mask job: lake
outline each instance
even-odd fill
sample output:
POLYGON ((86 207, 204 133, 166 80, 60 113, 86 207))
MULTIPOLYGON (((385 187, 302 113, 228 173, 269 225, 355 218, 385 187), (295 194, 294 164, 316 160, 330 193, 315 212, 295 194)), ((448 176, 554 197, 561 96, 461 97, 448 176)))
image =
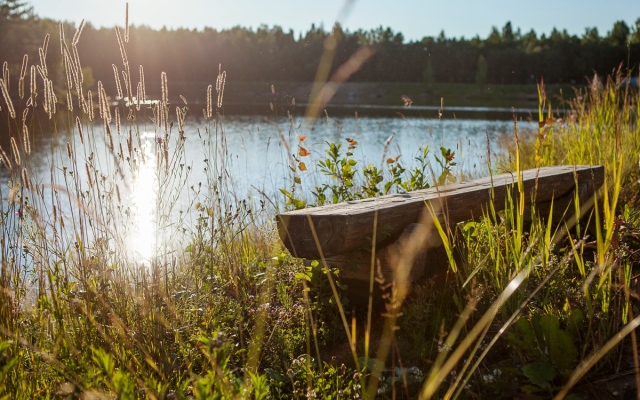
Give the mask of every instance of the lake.
MULTIPOLYGON (((114 150, 110 150, 109 139, 102 124, 84 125, 82 140, 77 132, 58 128, 57 133, 35 134, 31 142, 32 154, 22 160, 32 175, 31 181, 41 186, 41 196, 27 200, 40 210, 43 225, 51 225, 53 207, 68 220, 67 225, 77 226, 77 205, 84 207, 91 228, 117 233, 142 260, 151 257, 160 237, 175 243, 179 235, 197 230, 203 215, 224 212, 238 214, 237 206, 244 200, 257 209, 264 207, 263 218, 272 219, 274 208, 284 208, 285 199, 278 189, 292 190, 294 176, 291 167, 303 160, 307 171, 295 170, 301 185, 294 185, 301 197, 329 179, 314 168, 324 158, 328 142, 342 143, 343 153, 348 145, 347 138, 357 141, 353 156, 360 172, 365 165, 372 164, 384 170, 387 158, 399 156, 403 166, 408 169, 416 165, 415 158, 426 145, 430 148, 429 159, 435 172, 440 172, 434 156, 440 154, 440 147, 453 149, 457 164, 452 172, 459 176, 487 176, 488 151, 494 156, 499 150, 499 139, 505 134, 513 136, 513 121, 476 119, 384 117, 326 117, 313 121, 303 118, 282 118, 259 116, 226 116, 216 122, 193 118, 184 123, 184 141, 174 125, 167 136, 151 122, 138 122, 132 131, 130 151, 127 125, 123 119, 120 135, 115 124, 111 125, 114 150), (300 147, 310 152, 301 158, 300 147), (72 149, 73 157, 69 158, 68 147, 72 149)), ((8 171, 1 167, 3 211, 8 207, 8 171)), ((518 123, 519 130, 534 130, 538 125, 522 118, 518 123)), ((10 154, 10 144, 2 140, 2 148, 10 154)))

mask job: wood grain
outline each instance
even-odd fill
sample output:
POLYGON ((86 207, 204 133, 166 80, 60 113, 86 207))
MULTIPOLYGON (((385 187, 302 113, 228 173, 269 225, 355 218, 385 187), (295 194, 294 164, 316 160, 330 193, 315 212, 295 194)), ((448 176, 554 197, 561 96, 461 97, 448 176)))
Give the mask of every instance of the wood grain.
MULTIPOLYGON (((420 221, 425 215, 426 205, 431 205, 441 221, 453 224, 481 216, 491 200, 498 211, 504 209, 508 192, 515 199, 519 198, 517 177, 515 173, 505 173, 466 182, 416 191, 311 208, 282 213, 276 216, 279 235, 284 244, 296 258, 318 259, 347 254, 355 251, 371 249, 373 245, 374 224, 377 220, 376 244, 391 241, 399 236, 408 225, 420 221)), ((526 204, 548 204, 554 199, 567 198, 577 187, 581 198, 591 195, 602 186, 604 179, 604 166, 557 166, 521 171, 522 185, 526 204)))

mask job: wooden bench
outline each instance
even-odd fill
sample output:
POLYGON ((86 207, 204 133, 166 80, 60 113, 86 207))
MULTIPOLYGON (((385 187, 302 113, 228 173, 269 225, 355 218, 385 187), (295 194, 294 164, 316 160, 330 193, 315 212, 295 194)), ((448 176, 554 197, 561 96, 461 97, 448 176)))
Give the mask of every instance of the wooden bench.
MULTIPOLYGON (((442 244, 432 224, 434 214, 443 226, 452 226, 460 222, 477 218, 487 212, 489 202, 493 200, 494 208, 498 211, 505 209, 507 192, 510 192, 515 205, 519 201, 518 180, 515 173, 505 173, 471 181, 410 192, 403 194, 395 194, 281 213, 276 218, 280 238, 293 256, 313 260, 326 260, 329 265, 340 268, 342 278, 370 281, 372 259, 386 280, 394 280, 393 256, 415 229, 430 229, 428 237, 421 245, 421 255, 416 257, 408 279, 413 282, 425 273, 425 252, 442 244)), ((583 213, 593 205, 592 197, 604 182, 604 166, 555 166, 521 171, 521 176, 526 208, 534 205, 542 216, 552 215, 552 221, 556 224, 574 214, 575 207, 573 203, 577 193, 583 213)), ((526 210, 525 217, 531 213, 526 210)))

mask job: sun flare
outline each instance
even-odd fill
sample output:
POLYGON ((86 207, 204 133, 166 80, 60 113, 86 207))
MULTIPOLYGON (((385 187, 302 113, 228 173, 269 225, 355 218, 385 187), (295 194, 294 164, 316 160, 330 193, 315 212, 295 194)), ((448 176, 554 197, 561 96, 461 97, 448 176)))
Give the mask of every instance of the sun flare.
POLYGON ((156 240, 156 222, 154 217, 155 213, 157 194, 157 181, 154 169, 155 163, 155 159, 153 139, 155 136, 153 133, 147 132, 142 135, 143 142, 141 150, 142 154, 138 161, 138 169, 133 178, 131 199, 132 197, 133 218, 135 225, 133 228, 131 238, 131 250, 135 258, 143 263, 148 261, 153 257, 156 240))

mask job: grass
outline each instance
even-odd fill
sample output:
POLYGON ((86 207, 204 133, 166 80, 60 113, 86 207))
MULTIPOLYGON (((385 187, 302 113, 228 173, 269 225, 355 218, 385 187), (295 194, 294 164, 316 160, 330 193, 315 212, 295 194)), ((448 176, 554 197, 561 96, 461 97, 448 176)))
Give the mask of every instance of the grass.
MULTIPOLYGON (((9 179, 2 183, 0 305, 0 398, 420 398, 553 397, 611 398, 611 393, 587 382, 628 373, 639 379, 635 328, 639 323, 637 283, 640 216, 637 191, 640 134, 638 93, 610 81, 578 93, 573 101, 558 106, 565 112, 561 121, 549 103, 544 87, 539 87, 540 130, 522 133, 514 123, 514 134, 505 138, 505 153, 490 155, 500 163, 488 169, 513 171, 554 164, 603 164, 607 171, 606 185, 596 197, 593 211, 583 204, 586 215, 570 224, 554 228, 543 215, 524 216, 524 194, 506 199, 507 209, 499 213, 490 207, 483 218, 456 226, 437 225, 409 238, 397 259, 399 273, 391 283, 369 280, 369 294, 378 284, 387 288, 381 311, 375 308, 372 294, 364 308, 350 304, 338 271, 320 260, 307 265, 289 255, 278 240, 272 223, 274 210, 236 197, 226 161, 223 116, 218 113, 224 96, 225 73, 210 88, 201 131, 185 132, 185 119, 195 112, 186 101, 170 109, 168 81, 162 80, 162 100, 148 106, 130 105, 111 109, 101 83, 95 93, 84 88, 77 48, 81 27, 70 42, 60 29, 62 66, 47 66, 48 37, 42 47, 43 59, 18 76, 19 96, 3 95, 10 144, 0 154, 9 179), (446 270, 408 291, 406 274, 418 253, 423 236, 438 232, 446 250, 446 270), (49 130, 38 124, 42 113, 54 135, 68 142, 66 153, 49 155, 50 177, 33 175, 32 137, 49 130), (184 150, 186 134, 201 137, 206 181, 186 188, 193 163, 184 150), (146 240, 140 250, 153 249, 148 257, 132 258, 126 245, 132 235, 146 240), (141 206, 150 204, 152 237, 140 229, 141 206), (191 212, 182 214, 176 201, 186 190, 191 212), (137 198, 134 184, 148 183, 144 191, 158 196, 137 198)), ((304 151, 291 152, 291 186, 282 191, 286 208, 361 198, 444 183, 455 177, 454 154, 442 148, 432 166, 427 148, 413 170, 390 158, 385 171, 359 164, 351 152, 357 144, 350 140, 344 153, 339 144, 328 144, 327 157, 316 166, 304 165, 304 151), (329 178, 312 193, 297 193, 298 180, 308 167, 329 178)), ((126 35, 117 34, 123 61, 117 74, 122 96, 146 98, 143 68, 132 73, 127 57, 126 35)), ((10 88, 7 72, 2 79, 3 88, 10 88)))

